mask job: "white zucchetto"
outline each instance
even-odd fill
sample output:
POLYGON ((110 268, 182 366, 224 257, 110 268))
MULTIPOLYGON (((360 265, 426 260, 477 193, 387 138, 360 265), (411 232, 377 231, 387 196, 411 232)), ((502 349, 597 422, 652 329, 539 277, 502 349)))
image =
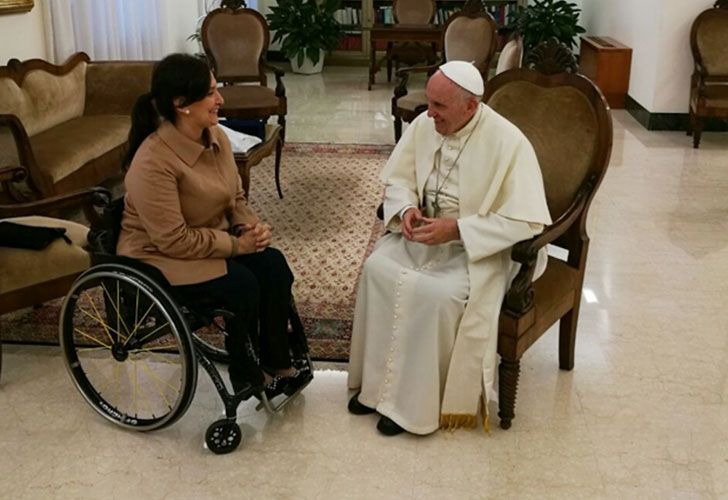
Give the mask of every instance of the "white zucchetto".
POLYGON ((478 70, 471 62, 461 61, 449 61, 439 67, 439 69, 445 76, 456 84, 473 94, 478 96, 482 96, 484 92, 484 85, 482 77, 478 70))

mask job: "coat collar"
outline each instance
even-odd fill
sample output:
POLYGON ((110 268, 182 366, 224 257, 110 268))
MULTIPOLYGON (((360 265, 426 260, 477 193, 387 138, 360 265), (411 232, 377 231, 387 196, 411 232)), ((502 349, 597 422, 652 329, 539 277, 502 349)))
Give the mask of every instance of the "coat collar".
MULTIPOLYGON (((177 130, 177 129, 171 122, 164 120, 157 129, 157 133, 160 138, 183 162, 189 166, 193 166, 205 150, 206 147, 190 139, 177 130)), ((220 150, 220 144, 216 132, 211 128, 203 130, 203 135, 209 144, 216 152, 220 150)))

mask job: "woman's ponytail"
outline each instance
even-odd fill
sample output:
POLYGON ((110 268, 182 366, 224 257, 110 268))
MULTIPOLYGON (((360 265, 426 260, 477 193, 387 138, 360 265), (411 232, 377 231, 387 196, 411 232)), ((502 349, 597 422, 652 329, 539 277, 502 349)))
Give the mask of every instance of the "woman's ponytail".
POLYGON ((136 152, 144 140, 157 129, 160 119, 153 102, 153 94, 150 92, 140 96, 137 100, 133 108, 131 118, 131 127, 128 138, 128 149, 123 161, 123 169, 127 170, 136 152))

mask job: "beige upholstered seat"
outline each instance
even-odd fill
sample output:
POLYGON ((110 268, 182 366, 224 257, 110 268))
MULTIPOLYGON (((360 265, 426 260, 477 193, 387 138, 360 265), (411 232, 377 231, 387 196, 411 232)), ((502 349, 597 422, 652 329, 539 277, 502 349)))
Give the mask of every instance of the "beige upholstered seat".
MULTIPOLYGON (((100 188, 90 188, 34 202, 5 205, 0 205, 0 219, 27 225, 50 227, 64 227, 71 244, 59 238, 42 250, 19 249, 0 246, 0 315, 18 309, 39 304, 65 294, 77 276, 90 265, 90 257, 85 249, 88 228, 81 224, 56 218, 40 215, 54 213, 63 209, 83 207, 88 220, 95 225, 101 222, 93 207, 102 205, 108 201, 110 193, 100 188)), ((18 167, 0 167, 0 182, 17 181, 28 175, 25 169, 18 167)), ((0 345, 0 370, 2 365, 2 354, 0 345)))
MULTIPOLYGON (((486 80, 489 66, 497 45, 496 36, 497 25, 492 17, 484 11, 480 2, 468 2, 462 11, 450 17, 445 27, 443 37, 444 56, 445 61, 457 60, 472 61, 486 80)), ((428 107, 424 92, 412 93, 407 89, 409 75, 413 73, 433 73, 437 68, 437 64, 432 66, 414 67, 400 70, 396 73, 400 79, 394 93, 392 100, 392 113, 394 117, 395 140, 398 141, 402 132, 402 121, 410 122, 428 107)))
POLYGON ((278 122, 282 128, 282 136, 285 137, 285 118, 287 111, 285 88, 282 81, 283 71, 268 64, 265 59, 270 37, 267 23, 261 14, 254 10, 245 8, 234 10, 226 8, 212 10, 204 19, 201 29, 202 42, 206 54, 213 68, 217 81, 224 85, 220 90, 225 102, 220 110, 221 115, 229 118, 266 120, 272 115, 278 115, 278 122), (266 70, 273 71, 276 81, 276 89, 267 88, 266 70))
MULTIPOLYGON (((388 42, 386 55, 387 63, 387 80, 391 81, 392 68, 399 69, 399 64, 404 63, 409 65, 424 61, 428 64, 435 64, 437 57, 436 44, 426 44, 415 42, 388 42)), ((436 4, 434 0, 393 0, 392 8, 395 24, 412 25, 427 25, 432 22, 436 11, 436 4)))
POLYGON ((44 250, 32 250, 0 247, 0 295, 42 283, 59 279, 69 274, 78 274, 87 268, 90 264, 89 254, 84 250, 88 231, 87 227, 74 222, 42 216, 29 216, 3 219, 0 221, 8 221, 24 225, 47 227, 61 227, 66 229, 66 235, 72 241, 72 245, 61 239, 57 239, 44 250))
POLYGON ((576 331, 589 242, 586 227, 587 211, 608 166, 612 143, 612 124, 608 106, 600 92, 589 80, 579 75, 564 73, 549 76, 530 69, 522 68, 500 73, 487 84, 484 99, 486 103, 517 126, 528 138, 535 149, 542 172, 548 205, 553 222, 541 235, 514 245, 511 259, 523 265, 507 293, 499 323, 498 351, 501 356, 499 371, 499 397, 501 428, 508 429, 514 416, 515 399, 521 355, 556 322, 560 320, 559 363, 562 370, 573 369, 576 331), (568 250, 567 261, 550 257, 546 271, 538 280, 532 282, 538 251, 548 244, 568 250))
POLYGON ((689 126, 688 133, 693 135, 693 143, 695 148, 699 147, 703 125, 702 118, 721 118, 728 119, 728 0, 718 0, 714 7, 703 12, 697 17, 692 26, 691 35, 691 45, 694 61, 694 70, 691 81, 691 91, 689 107, 689 126))

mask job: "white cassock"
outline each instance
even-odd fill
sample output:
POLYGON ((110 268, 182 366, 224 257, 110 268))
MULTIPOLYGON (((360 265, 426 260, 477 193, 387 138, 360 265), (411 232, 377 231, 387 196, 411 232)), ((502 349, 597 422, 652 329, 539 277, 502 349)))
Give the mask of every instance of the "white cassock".
MULTIPOLYGON (((445 137, 435 131, 433 120, 422 114, 412 122, 395 148, 380 177, 385 182, 384 221, 389 233, 382 237, 364 265, 357 296, 351 344, 348 384, 351 389, 360 389, 359 401, 386 416, 411 433, 428 434, 441 427, 475 426, 479 407, 494 395, 498 316, 506 287, 517 269, 510 257, 511 245, 539 234, 551 220, 546 203, 541 172, 531 144, 515 126, 482 103, 473 118, 460 131, 445 137), (461 240, 434 246, 408 241, 400 233, 399 213, 405 206, 421 206, 428 217, 433 217, 433 201, 438 190, 439 217, 457 218, 461 240)), ((545 266, 545 254, 540 256, 541 272, 545 266)))

